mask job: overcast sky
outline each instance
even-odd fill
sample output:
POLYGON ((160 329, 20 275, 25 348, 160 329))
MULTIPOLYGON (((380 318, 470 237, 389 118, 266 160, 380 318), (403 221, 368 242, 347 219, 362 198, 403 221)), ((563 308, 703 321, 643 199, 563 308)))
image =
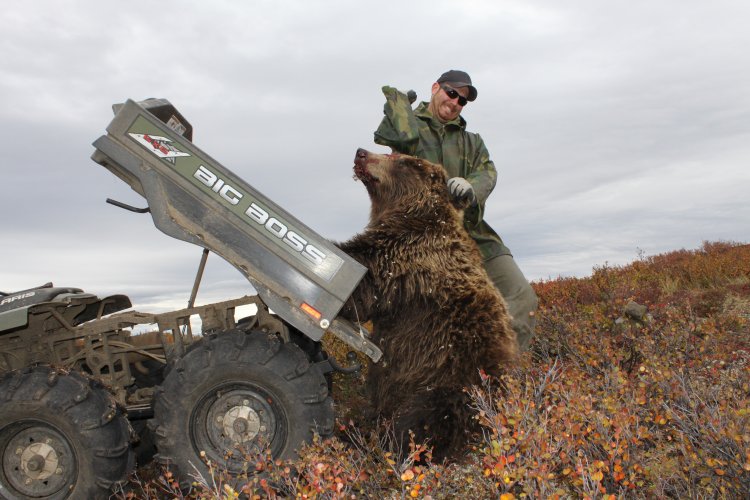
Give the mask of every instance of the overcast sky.
MULTIPOLYGON (((382 85, 415 90, 421 100, 429 98, 430 85, 448 68, 469 71, 480 96, 462 112, 470 130, 481 133, 499 172, 499 182, 488 203, 487 221, 501 234, 530 280, 590 275, 594 266, 627 264, 640 256, 700 246, 703 240, 750 241, 750 3, 743 0, 618 0, 328 1, 49 1, 4 2, 0 22, 0 218, 2 222, 0 290, 9 292, 51 282, 100 294, 125 293, 145 312, 186 305, 202 250, 158 232, 148 215, 136 215, 103 203, 108 196, 141 207, 146 202, 121 181, 90 159, 92 144, 112 119, 112 103, 155 97, 168 98, 194 126, 194 143, 325 237, 344 241, 365 227, 370 205, 363 185, 352 180, 352 160, 358 146, 385 153, 372 139, 382 115, 382 85)), ((241 275, 214 255, 210 258, 199 302, 229 298, 252 291, 241 275)))

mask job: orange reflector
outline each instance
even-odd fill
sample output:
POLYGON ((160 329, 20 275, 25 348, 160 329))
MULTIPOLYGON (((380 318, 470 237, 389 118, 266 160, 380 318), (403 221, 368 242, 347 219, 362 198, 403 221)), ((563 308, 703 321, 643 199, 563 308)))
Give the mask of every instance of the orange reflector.
POLYGON ((308 304, 303 302, 300 307, 303 311, 317 320, 320 320, 322 313, 317 310, 308 304))

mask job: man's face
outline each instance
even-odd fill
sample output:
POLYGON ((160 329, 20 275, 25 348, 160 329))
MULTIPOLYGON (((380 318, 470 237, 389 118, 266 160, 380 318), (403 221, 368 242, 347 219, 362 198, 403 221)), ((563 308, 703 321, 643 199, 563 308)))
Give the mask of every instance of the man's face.
POLYGON ((432 113, 443 123, 453 120, 458 116, 463 108, 458 102, 458 98, 451 99, 446 92, 445 88, 452 89, 465 98, 468 97, 469 89, 465 87, 459 88, 454 88, 447 84, 442 84, 434 83, 432 86, 432 96, 430 106, 432 113))

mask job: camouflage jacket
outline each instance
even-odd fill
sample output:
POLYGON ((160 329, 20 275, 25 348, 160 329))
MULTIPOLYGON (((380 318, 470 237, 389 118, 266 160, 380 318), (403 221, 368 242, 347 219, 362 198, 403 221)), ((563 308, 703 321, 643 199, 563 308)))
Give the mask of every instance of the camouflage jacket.
POLYGON ((449 177, 463 177, 471 183, 477 199, 476 205, 467 209, 464 216, 464 224, 471 237, 476 241, 485 260, 498 255, 509 255, 510 251, 503 243, 500 237, 483 219, 485 202, 496 184, 497 172, 481 137, 477 134, 466 131, 466 121, 460 116, 448 123, 442 123, 429 112, 427 102, 422 102, 413 110, 407 96, 393 87, 385 86, 382 90, 386 98, 384 109, 384 117, 375 133, 375 143, 391 147, 393 151, 418 157, 443 165, 449 177))

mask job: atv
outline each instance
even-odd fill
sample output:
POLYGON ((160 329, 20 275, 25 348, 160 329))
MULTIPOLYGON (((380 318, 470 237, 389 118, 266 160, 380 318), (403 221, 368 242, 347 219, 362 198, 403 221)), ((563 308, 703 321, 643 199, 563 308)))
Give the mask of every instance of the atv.
POLYGON ((136 463, 153 459, 172 468, 186 487, 192 473, 208 474, 207 460, 235 475, 243 472, 243 455, 270 452, 275 459, 294 458, 299 447, 317 435, 331 435, 334 422, 331 373, 357 371, 357 362, 345 368, 326 353, 320 340, 327 331, 376 362, 382 356, 365 329, 337 316, 367 269, 192 144, 192 125, 164 98, 113 105, 115 116, 104 135, 95 141, 92 158, 128 184, 147 201, 147 208, 137 208, 109 199, 109 203, 135 212, 150 213, 155 226, 165 234, 203 247, 200 265, 186 309, 156 314, 137 312, 124 294, 101 298, 80 289, 46 285, 15 292, 0 292, 0 468, 0 496, 7 498, 106 498, 114 485, 124 482, 136 463), (209 251, 225 259, 246 277, 258 294, 196 307, 195 299, 209 251), (240 310, 250 310, 249 316, 240 317, 240 310))

